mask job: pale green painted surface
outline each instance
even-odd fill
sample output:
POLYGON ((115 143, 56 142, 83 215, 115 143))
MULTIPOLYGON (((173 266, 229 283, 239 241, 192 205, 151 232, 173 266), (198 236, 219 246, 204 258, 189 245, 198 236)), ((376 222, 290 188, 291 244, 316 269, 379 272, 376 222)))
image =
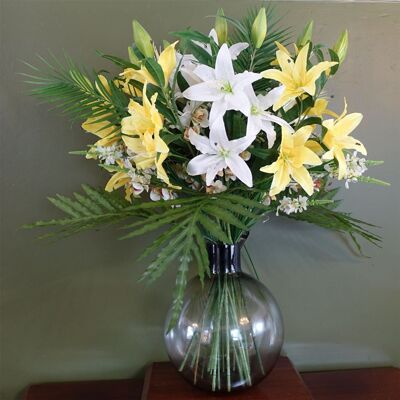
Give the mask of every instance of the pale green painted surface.
MULTIPOLYGON (((106 177, 93 163, 66 153, 71 150, 81 149, 92 139, 58 115, 25 94, 16 72, 24 69, 19 59, 33 61, 36 53, 44 54, 48 48, 59 55, 63 48, 73 57, 90 66, 108 66, 94 55, 95 48, 124 57, 130 34, 131 18, 138 18, 158 40, 169 31, 190 25, 206 31, 213 21, 202 17, 214 13, 217 6, 223 6, 228 14, 240 16, 251 2, 231 1, 10 1, 1 2, 2 64, 1 184, 2 229, 1 234, 1 400, 13 400, 29 382, 129 377, 140 374, 149 361, 165 359, 162 340, 163 319, 169 303, 175 272, 169 271, 155 285, 147 289, 136 282, 145 265, 135 262, 135 257, 151 238, 123 242, 115 241, 115 231, 89 233, 53 244, 34 241, 35 232, 16 231, 19 226, 28 221, 54 216, 54 211, 44 198, 57 192, 68 193, 78 189, 80 183, 103 184, 106 177)), ((274 218, 256 228, 248 243, 263 278, 280 302, 286 324, 286 349, 297 365, 303 369, 399 364, 400 360, 400 265, 399 127, 399 66, 400 6, 396 4, 279 3, 279 9, 288 16, 284 21, 298 29, 311 18, 317 21, 315 36, 318 41, 332 43, 344 27, 350 28, 350 49, 348 59, 331 88, 335 111, 341 111, 345 94, 351 111, 361 111, 366 116, 356 135, 368 146, 371 159, 385 159, 387 164, 370 172, 375 176, 393 183, 389 189, 354 184, 348 192, 343 188, 344 208, 355 211, 355 215, 384 227, 384 249, 365 247, 369 259, 355 256, 340 237, 314 227, 274 218)))

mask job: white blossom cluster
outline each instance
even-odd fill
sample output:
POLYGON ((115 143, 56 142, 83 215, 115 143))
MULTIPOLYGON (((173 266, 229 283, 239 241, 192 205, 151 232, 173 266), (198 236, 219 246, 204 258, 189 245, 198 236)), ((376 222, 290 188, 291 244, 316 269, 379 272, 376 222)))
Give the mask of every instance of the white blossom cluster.
POLYGON ((95 149, 94 149, 98 159, 101 161, 106 165, 113 165, 117 163, 115 162, 123 157, 123 149, 121 145, 112 144, 114 145, 106 146, 96 146, 95 149))
POLYGON ((279 201, 279 205, 277 208, 277 215, 279 215, 279 211, 280 211, 288 215, 292 214, 293 213, 300 213, 306 210, 307 210, 308 202, 308 198, 305 196, 301 196, 300 194, 300 196, 296 198, 292 198, 285 196, 279 201))
MULTIPOLYGON (((354 151, 353 154, 346 154, 346 160, 347 172, 344 178, 345 180, 345 187, 349 190, 349 183, 353 182, 357 182, 359 177, 363 175, 368 169, 366 165, 366 159, 359 157, 357 151, 354 151)), ((325 168, 329 172, 329 176, 337 179, 338 175, 337 169, 333 167, 328 164, 325 168)))

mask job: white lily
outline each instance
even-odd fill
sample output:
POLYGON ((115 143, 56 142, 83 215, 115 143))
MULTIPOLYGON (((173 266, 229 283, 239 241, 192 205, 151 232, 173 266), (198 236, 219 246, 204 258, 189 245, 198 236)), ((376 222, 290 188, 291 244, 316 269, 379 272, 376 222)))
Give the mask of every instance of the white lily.
POLYGON ((285 89, 282 85, 273 89, 265 95, 260 95, 256 96, 252 88, 247 88, 246 95, 249 100, 249 106, 244 114, 248 117, 246 135, 257 135, 260 131, 264 131, 266 133, 268 141, 268 147, 271 148, 274 144, 276 138, 276 134, 273 123, 275 123, 281 126, 285 126, 290 132, 293 132, 292 127, 285 121, 281 118, 267 111, 266 110, 272 107, 275 102, 280 98, 285 89))
POLYGON ((210 113, 210 124, 212 125, 215 121, 223 116, 227 110, 237 110, 245 113, 249 106, 249 100, 243 92, 254 82, 261 79, 261 75, 256 73, 246 71, 235 75, 232 62, 227 45, 223 44, 219 51, 216 60, 215 69, 205 65, 200 65, 193 71, 203 82, 194 85, 185 90, 182 94, 186 99, 207 102, 213 102, 210 113))
POLYGON ((192 176, 206 174, 206 185, 210 186, 218 173, 224 169, 229 168, 232 173, 241 181, 249 187, 253 187, 251 170, 243 159, 239 154, 247 149, 256 137, 247 136, 230 141, 227 136, 223 120, 221 117, 211 126, 209 138, 196 133, 191 129, 189 132, 189 141, 202 153, 191 160, 187 167, 188 174, 192 176))
POLYGON ((190 86, 195 84, 203 82, 195 73, 194 75, 194 70, 198 67, 199 63, 197 59, 191 54, 184 54, 176 53, 177 61, 177 67, 180 63, 180 71, 183 77, 190 86))
MULTIPOLYGON (((228 47, 229 52, 232 60, 236 60, 240 53, 244 50, 249 47, 249 44, 245 42, 240 42, 232 45, 228 47)), ((197 41, 192 41, 199 46, 204 48, 209 54, 212 54, 211 45, 206 43, 202 43, 197 41)), ((209 34, 208 36, 213 39, 214 42, 219 46, 218 36, 216 30, 212 29, 209 34)))

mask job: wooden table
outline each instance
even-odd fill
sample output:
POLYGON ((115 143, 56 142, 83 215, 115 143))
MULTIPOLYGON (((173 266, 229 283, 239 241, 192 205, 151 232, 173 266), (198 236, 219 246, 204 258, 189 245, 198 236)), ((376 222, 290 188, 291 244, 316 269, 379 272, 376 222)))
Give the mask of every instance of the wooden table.
POLYGON ((294 376, 289 359, 282 357, 275 368, 267 378, 256 387, 245 392, 238 398, 236 394, 225 396, 207 395, 203 392, 189 386, 173 369, 168 363, 155 363, 148 369, 145 385, 142 380, 132 379, 80 382, 36 384, 28 387, 23 400, 159 400, 200 399, 227 398, 231 399, 296 400, 310 399, 319 400, 400 400, 400 369, 392 368, 379 368, 316 372, 309 372, 298 375, 296 371, 294 376), (160 378, 165 377, 158 383, 152 384, 151 379, 158 376, 160 378), (299 379, 307 389, 299 389, 299 379), (260 397, 265 386, 264 397, 260 397), (183 393, 186 397, 177 397, 183 393), (294 397, 297 393, 301 397, 294 397), (286 391, 283 395, 282 390, 286 391))
POLYGON ((262 381, 253 387, 243 391, 239 391, 225 394, 217 394, 210 392, 206 392, 196 388, 182 378, 170 363, 154 363, 148 370, 146 374, 141 400, 199 400, 203 399, 212 400, 218 400, 222 398, 233 400, 312 400, 311 395, 297 371, 287 357, 281 357, 269 375, 262 381))

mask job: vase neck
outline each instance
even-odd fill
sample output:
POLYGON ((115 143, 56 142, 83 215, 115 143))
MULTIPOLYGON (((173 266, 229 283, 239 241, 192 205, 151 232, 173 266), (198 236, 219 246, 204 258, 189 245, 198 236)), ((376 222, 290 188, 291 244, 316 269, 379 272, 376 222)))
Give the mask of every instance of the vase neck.
POLYGON ((227 244, 207 242, 207 247, 209 262, 210 271, 212 275, 223 274, 233 274, 241 272, 241 249, 242 243, 231 244, 227 244))

